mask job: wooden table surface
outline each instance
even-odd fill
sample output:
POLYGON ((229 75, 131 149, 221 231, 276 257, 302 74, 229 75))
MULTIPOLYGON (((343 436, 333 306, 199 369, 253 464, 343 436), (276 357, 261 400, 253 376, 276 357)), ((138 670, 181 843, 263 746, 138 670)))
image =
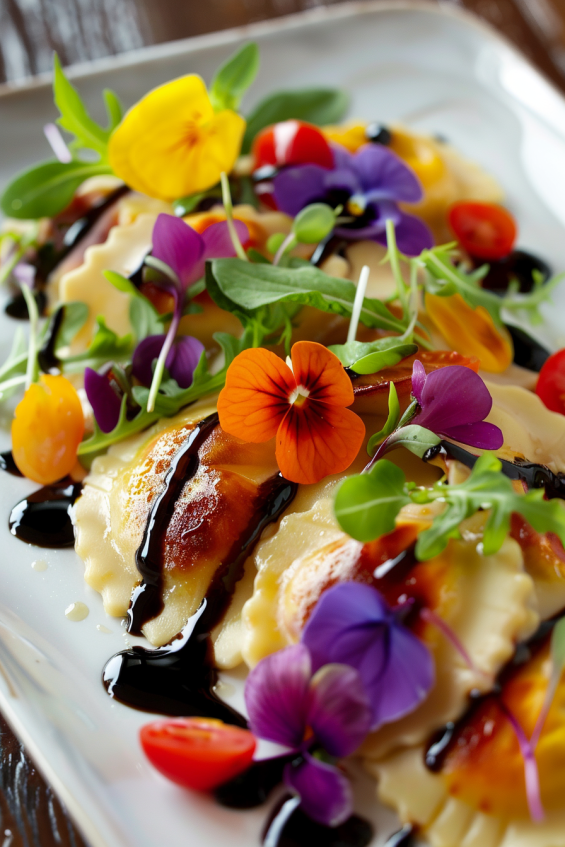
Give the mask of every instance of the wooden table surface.
MULTIPOLYGON (((57 51, 64 64, 81 62, 153 44, 276 17, 321 5, 331 5, 335 0, 206 0, 0 0, 0 81, 20 78, 50 70, 53 50, 57 51)), ((84 842, 56 797, 37 771, 21 745, 0 716, 0 847, 84 847, 84 842)), ((454 4, 468 8, 496 27, 511 40, 555 83, 565 92, 565 0, 453 0, 454 4)))

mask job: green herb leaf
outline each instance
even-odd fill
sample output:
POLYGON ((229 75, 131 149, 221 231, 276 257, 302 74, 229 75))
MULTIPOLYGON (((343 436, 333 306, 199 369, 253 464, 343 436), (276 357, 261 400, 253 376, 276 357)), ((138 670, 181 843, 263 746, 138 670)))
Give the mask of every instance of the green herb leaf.
POLYGON ((153 305, 128 278, 116 272, 108 270, 104 272, 105 278, 118 290, 130 295, 129 316, 137 344, 147 336, 163 333, 163 320, 167 317, 160 315, 153 305))
POLYGON ((48 161, 18 174, 5 190, 0 201, 0 207, 6 215, 20 219, 36 219, 44 217, 53 217, 69 205, 78 187, 88 178, 100 174, 111 174, 112 172, 108 165, 75 161, 64 163, 56 161, 48 161))
POLYGON ((393 447, 404 447, 421 459, 429 449, 441 443, 441 439, 436 434, 425 428, 415 424, 411 424, 400 428, 390 437, 386 445, 389 449, 393 447))
POLYGON ((103 94, 108 120, 108 137, 120 123, 123 116, 123 107, 117 95, 111 89, 104 89, 103 94))
POLYGON ((409 343, 398 337, 386 337, 370 342, 353 341, 342 345, 333 345, 328 348, 338 357, 345 367, 349 367, 358 374, 372 374, 387 367, 392 367, 403 359, 416 353, 418 349, 417 344, 409 343))
POLYGON ((349 96, 338 89, 322 88, 311 88, 292 91, 282 91, 274 93, 261 101, 247 118, 247 127, 243 141, 242 152, 247 154, 250 150, 252 142, 256 135, 264 128, 275 123, 291 119, 299 119, 318 125, 331 124, 340 121, 347 111, 349 104, 349 96))
POLYGON ((394 383, 392 380, 389 385, 388 410, 388 416, 384 427, 370 438, 367 447, 367 451, 369 455, 373 455, 378 445, 394 431, 398 424, 400 417, 400 409, 397 391, 394 383))
POLYGON ((64 304, 58 307, 51 317, 50 324, 56 320, 58 312, 62 309, 64 313, 62 322, 58 332, 55 346, 55 350, 65 347, 69 345, 86 322, 89 312, 88 306, 83 301, 72 301, 64 304))
MULTIPOLYGON (((105 159, 107 155, 107 146, 110 130, 104 129, 91 119, 81 98, 77 91, 65 76, 57 54, 54 54, 54 76, 53 85, 55 102, 62 116, 57 120, 60 126, 75 136, 76 140, 83 146, 98 152, 101 158, 105 159)), ((116 103, 112 101, 111 108, 113 112, 116 107, 116 103)), ((106 104, 108 107, 108 101, 106 97, 106 104)))
POLYGON ((105 319, 99 315, 96 320, 97 328, 88 349, 82 353, 68 357, 62 360, 64 370, 71 371, 81 370, 88 366, 95 368, 108 361, 122 361, 128 359, 133 349, 133 338, 131 334, 120 337, 106 325, 105 319), (80 368, 68 367, 72 365, 79 365, 80 368))
POLYGON ((343 530, 359 541, 367 542, 390 532, 395 528, 395 520, 402 507, 411 501, 406 489, 406 479, 402 470, 388 460, 381 460, 366 474, 361 474, 346 478, 339 488, 336 497, 334 507, 336 517, 343 530))
MULTIPOLYGON (((308 263, 293 267, 285 268, 269 265, 256 265, 233 258, 213 260, 207 264, 206 286, 213 300, 223 309, 234 313, 245 323, 258 316, 262 309, 278 304, 290 303, 312 306, 323 311, 350 318, 357 288, 349 281, 330 277, 308 263)), ((403 332, 405 327, 379 300, 365 298, 361 311, 360 320, 367 326, 403 332)))
POLYGON ((217 72, 210 86, 210 98, 215 112, 227 109, 237 110, 243 96, 256 77, 259 67, 259 49, 255 43, 249 43, 236 52, 217 72))

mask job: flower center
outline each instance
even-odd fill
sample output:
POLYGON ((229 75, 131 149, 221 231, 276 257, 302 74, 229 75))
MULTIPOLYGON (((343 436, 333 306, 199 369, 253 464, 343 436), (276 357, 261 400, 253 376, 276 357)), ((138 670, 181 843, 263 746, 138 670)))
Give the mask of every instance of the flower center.
POLYGON ((303 406, 306 400, 310 396, 310 391, 303 386, 299 385, 293 391, 289 396, 288 400, 289 404, 299 407, 303 406))
POLYGON ((363 195, 356 194, 352 196, 348 201, 346 205, 347 211, 352 215, 358 217, 364 214, 366 207, 366 201, 363 195))

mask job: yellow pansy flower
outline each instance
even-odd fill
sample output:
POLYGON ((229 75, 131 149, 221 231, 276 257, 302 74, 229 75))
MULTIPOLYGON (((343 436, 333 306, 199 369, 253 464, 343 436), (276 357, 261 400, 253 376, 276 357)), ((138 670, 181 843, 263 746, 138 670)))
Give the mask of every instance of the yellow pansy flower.
POLYGON ((109 140, 109 161, 114 173, 133 189, 153 197, 169 201, 206 190, 219 182, 221 172, 230 172, 239 154, 246 124, 244 119, 232 110, 214 111, 204 82, 198 75, 187 75, 154 89, 129 110, 109 140))

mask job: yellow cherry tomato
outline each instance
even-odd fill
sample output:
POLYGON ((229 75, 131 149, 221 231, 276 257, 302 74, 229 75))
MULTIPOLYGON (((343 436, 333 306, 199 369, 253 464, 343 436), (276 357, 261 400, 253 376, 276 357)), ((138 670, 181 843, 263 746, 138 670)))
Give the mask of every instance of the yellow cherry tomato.
POLYGON ((15 464, 26 477, 44 485, 50 484, 62 478, 71 471, 76 461, 78 448, 84 432, 84 417, 80 400, 74 387, 64 376, 42 375, 39 382, 31 385, 16 408, 12 428, 12 450, 15 464))
POLYGON ((354 153, 362 146, 367 143, 366 130, 367 124, 363 123, 354 122, 341 125, 328 125, 322 128, 322 132, 326 139, 339 144, 346 148, 349 152, 354 153))
POLYGON ((482 306, 473 309, 458 293, 448 297, 426 294, 425 307, 427 314, 450 346, 455 350, 465 356, 478 357, 484 370, 494 373, 500 373, 507 369, 513 360, 513 346, 511 338, 505 328, 496 326, 488 311, 482 306))
POLYGON ((445 165, 436 148, 436 144, 430 139, 408 133, 398 129, 394 129, 389 147, 412 168, 425 190, 443 177, 445 170, 445 165))

